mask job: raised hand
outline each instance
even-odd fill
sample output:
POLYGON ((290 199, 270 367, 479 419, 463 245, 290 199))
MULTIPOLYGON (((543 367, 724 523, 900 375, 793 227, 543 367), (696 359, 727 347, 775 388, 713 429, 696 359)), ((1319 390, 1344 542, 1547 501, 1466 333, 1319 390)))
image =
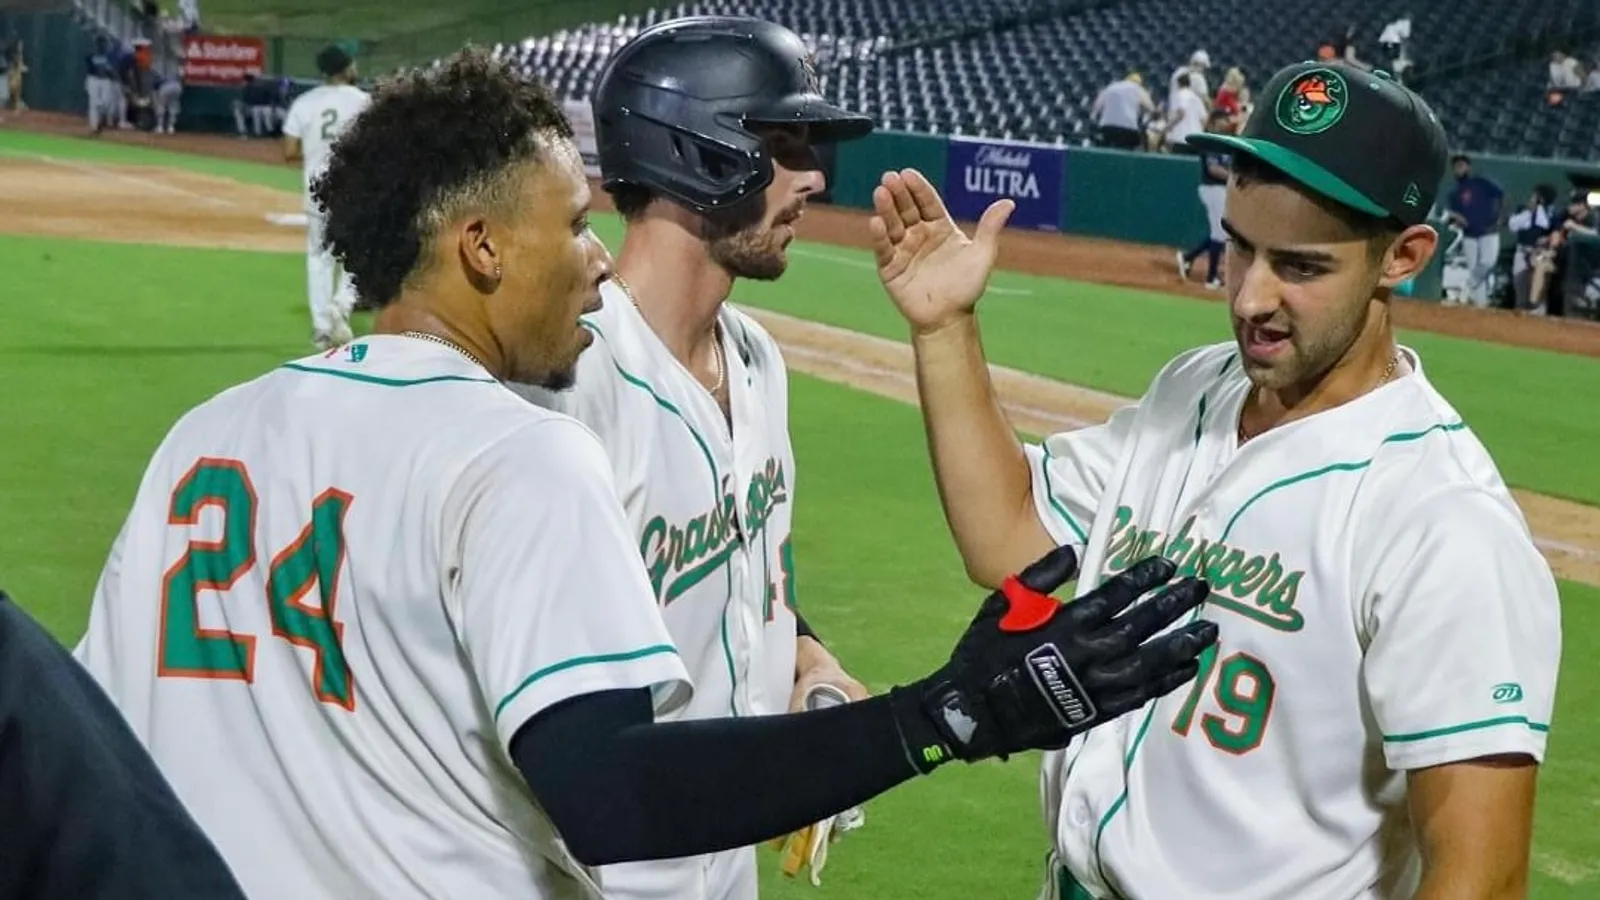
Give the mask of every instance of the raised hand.
POLYGON ((955 225, 933 185, 916 169, 886 172, 873 194, 875 215, 868 221, 881 282, 914 331, 930 332, 972 311, 983 292, 996 257, 999 236, 1016 205, 1011 200, 999 200, 987 207, 971 238, 955 225))

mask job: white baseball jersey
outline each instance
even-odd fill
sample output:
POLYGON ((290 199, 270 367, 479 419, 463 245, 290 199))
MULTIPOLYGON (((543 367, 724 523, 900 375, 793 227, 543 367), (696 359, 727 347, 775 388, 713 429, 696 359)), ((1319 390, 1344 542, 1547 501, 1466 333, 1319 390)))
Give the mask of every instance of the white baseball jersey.
POLYGON ((521 724, 562 699, 597 691, 651 687, 663 713, 685 702, 690 686, 655 604, 618 504, 603 449, 590 431, 568 417, 532 407, 450 348, 410 338, 378 335, 285 366, 220 394, 184 415, 158 447, 101 577, 78 657, 104 686, 251 896, 325 900, 467 897, 598 898, 595 877, 572 858, 509 757, 509 743, 521 724))
MULTIPOLYGON (((597 338, 581 358, 574 389, 557 393, 515 386, 527 398, 577 417, 597 433, 608 451, 630 528, 664 618, 694 682, 694 696, 677 717, 696 719, 786 713, 794 684, 796 630, 791 529, 795 465, 788 431, 786 370, 775 341, 753 319, 725 304, 720 313, 733 428, 709 392, 667 349, 620 287, 609 281, 602 286, 603 309, 583 320, 597 338)), ((703 898, 751 896, 754 878, 753 853, 741 861, 656 861, 608 868, 602 885, 619 897, 703 898)))
POLYGON ((1214 589, 1203 614, 1220 624, 1220 639, 1194 683, 1086 735, 1045 759, 1041 785, 1056 858, 1066 871, 1044 896, 1256 900, 1340 900, 1411 897, 1421 868, 1405 805, 1405 770, 1500 753, 1525 753, 1543 761, 1561 644, 1557 585, 1489 454, 1427 380, 1417 354, 1406 349, 1415 371, 1340 407, 1273 429, 1239 448, 1235 433, 1249 385, 1231 342, 1187 352, 1167 365, 1141 400, 1096 427, 1056 435, 1029 450, 1037 511, 1054 540, 1084 548, 1080 594, 1147 555, 1158 553, 1180 563, 1180 575, 1204 574, 1214 589))
POLYGON ((327 166, 334 143, 355 118, 371 104, 370 94, 353 85, 341 84, 324 84, 310 90, 296 98, 290 106, 283 125, 283 134, 300 140, 303 157, 303 184, 304 198, 308 209, 312 206, 311 185, 327 166))

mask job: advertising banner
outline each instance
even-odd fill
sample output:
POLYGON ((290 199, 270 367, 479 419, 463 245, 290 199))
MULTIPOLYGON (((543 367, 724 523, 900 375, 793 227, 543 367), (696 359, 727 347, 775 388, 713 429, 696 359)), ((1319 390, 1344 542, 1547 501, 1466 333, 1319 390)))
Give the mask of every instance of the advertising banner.
POLYGON ((246 74, 259 77, 263 73, 265 60, 265 42, 259 37, 228 35, 193 35, 185 38, 182 45, 182 61, 180 78, 185 84, 236 87, 243 84, 246 74))
POLYGON ((1061 226, 1061 191, 1066 148, 1032 143, 952 137, 949 141, 948 163, 943 192, 950 213, 958 220, 976 221, 991 203, 1007 197, 1015 202, 1016 208, 1008 223, 1013 226, 1058 231, 1061 226))

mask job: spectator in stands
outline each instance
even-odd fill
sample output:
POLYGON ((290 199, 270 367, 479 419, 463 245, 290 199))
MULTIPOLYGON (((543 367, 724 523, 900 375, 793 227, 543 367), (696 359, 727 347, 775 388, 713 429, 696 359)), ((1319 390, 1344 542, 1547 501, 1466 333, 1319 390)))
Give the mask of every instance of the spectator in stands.
POLYGON ((1195 150, 1186 144, 1188 136, 1204 131, 1208 113, 1204 103, 1191 87, 1190 75, 1181 73, 1177 80, 1177 89, 1169 100, 1167 121, 1161 132, 1162 146, 1168 152, 1194 155, 1195 150))
POLYGON ((1341 60, 1364 70, 1372 70, 1372 65, 1359 58, 1355 46, 1356 25, 1350 24, 1341 32, 1337 32, 1318 46, 1316 57, 1322 60, 1341 60))
POLYGON ((1594 60, 1594 65, 1589 71, 1581 91, 1585 93, 1600 91, 1600 56, 1594 60))
POLYGON ((1543 296, 1535 299, 1533 289, 1536 264, 1548 262, 1544 258, 1550 254, 1549 239, 1556 214, 1552 207, 1556 198, 1556 188, 1547 184, 1540 184, 1530 194, 1523 208, 1509 218, 1508 227, 1516 240, 1512 264, 1512 278, 1516 311, 1539 315, 1545 314, 1543 296))
POLYGON ((1125 77, 1106 86, 1095 99, 1091 112, 1098 128, 1097 137, 1098 146, 1137 151, 1143 144, 1141 125, 1145 117, 1154 113, 1154 104, 1148 92, 1144 87, 1139 73, 1131 72, 1125 77))
MULTIPOLYGON (((1208 263, 1206 289, 1219 290, 1223 283, 1222 257, 1227 235, 1222 223, 1231 164, 1231 155, 1213 150, 1209 150, 1200 154, 1200 180, 1198 192, 1207 220, 1208 234, 1196 247, 1187 252, 1179 252, 1177 260, 1181 279, 1187 281, 1191 268, 1202 253, 1206 254, 1208 263)), ((1206 129, 1211 132, 1232 133, 1235 129, 1235 124, 1229 115, 1220 109, 1213 109, 1208 119, 1206 129)))
POLYGON ((1248 116, 1251 106, 1249 89, 1242 71, 1239 67, 1231 67, 1226 72, 1222 83, 1211 106, 1213 112, 1222 111, 1227 115, 1229 127, 1225 130, 1229 133, 1235 133, 1248 116))
POLYGON ((1388 55, 1387 67, 1397 80, 1403 82, 1405 73, 1413 65, 1408 50, 1408 43, 1411 36, 1411 20, 1409 15, 1388 23, 1380 34, 1379 43, 1388 55))
MULTIPOLYGON (((1170 122, 1174 118, 1175 108, 1174 104, 1180 88, 1180 78, 1188 78, 1186 84, 1202 102, 1203 107, 1210 96, 1205 74, 1211 66, 1210 57, 1205 49, 1197 49, 1187 63, 1176 68, 1169 79, 1167 110, 1167 117, 1170 122)), ((1207 109, 1203 110, 1202 119, 1195 123, 1196 130, 1200 130, 1207 109)))
POLYGON ((1578 60, 1562 51, 1558 50, 1552 53, 1548 70, 1549 76, 1548 87, 1554 91, 1578 90, 1583 85, 1583 74, 1578 60))

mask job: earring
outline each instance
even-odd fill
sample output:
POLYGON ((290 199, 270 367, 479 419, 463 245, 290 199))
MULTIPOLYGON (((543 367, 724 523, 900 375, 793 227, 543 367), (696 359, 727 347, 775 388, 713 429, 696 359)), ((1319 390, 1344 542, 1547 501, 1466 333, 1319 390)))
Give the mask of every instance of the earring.
POLYGON ((497 263, 495 269, 495 278, 497 282, 502 280, 502 268, 501 264, 497 263))

